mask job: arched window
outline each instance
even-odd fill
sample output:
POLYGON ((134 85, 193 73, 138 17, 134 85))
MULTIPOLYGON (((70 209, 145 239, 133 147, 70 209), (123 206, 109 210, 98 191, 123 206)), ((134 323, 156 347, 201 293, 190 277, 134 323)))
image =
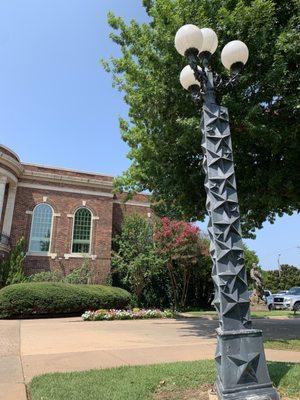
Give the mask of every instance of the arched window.
POLYGON ((73 238, 72 249, 72 253, 86 253, 86 254, 90 252, 91 226, 91 222, 92 218, 91 212, 86 208, 79 208, 76 212, 74 218, 73 238))
POLYGON ((47 204, 40 204, 35 207, 33 214, 32 221, 30 238, 29 247, 29 252, 36 252, 40 253, 43 252, 47 253, 50 249, 50 245, 52 225, 53 211, 51 206, 47 204))

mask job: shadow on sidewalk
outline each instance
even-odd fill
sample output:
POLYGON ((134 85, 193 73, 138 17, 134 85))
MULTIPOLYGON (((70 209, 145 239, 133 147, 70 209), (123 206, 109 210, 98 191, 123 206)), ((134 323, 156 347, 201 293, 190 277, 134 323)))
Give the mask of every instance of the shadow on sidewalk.
MULTIPOLYGON (((263 332, 264 339, 298 339, 300 336, 300 320, 258 320, 254 319, 253 322, 253 327, 257 329, 261 329, 263 332)), ((177 322, 182 323, 182 327, 180 328, 182 331, 182 336, 190 337, 194 336, 203 337, 201 338, 211 339, 216 337, 216 333, 215 331, 218 326, 218 320, 211 320, 204 317, 190 318, 183 318, 181 317, 176 319, 177 322)))
POLYGON ((212 320, 205 318, 199 317, 197 318, 177 318, 176 321, 183 324, 181 328, 182 332, 182 336, 186 337, 197 336, 207 339, 211 339, 216 338, 216 331, 215 331, 218 326, 218 320, 212 320))

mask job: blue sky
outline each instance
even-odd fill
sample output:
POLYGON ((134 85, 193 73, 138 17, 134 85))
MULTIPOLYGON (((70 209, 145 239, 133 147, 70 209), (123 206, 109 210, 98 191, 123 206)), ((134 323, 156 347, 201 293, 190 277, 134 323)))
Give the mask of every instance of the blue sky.
MULTIPOLYGON (((142 0, 74 0, 70 1, 52 0, 1 0, 0 5, 0 142, 10 147, 20 155, 22 161, 94 171, 115 175, 119 174, 128 167, 129 163, 126 157, 127 147, 120 139, 118 124, 118 115, 126 116, 127 108, 122 99, 122 95, 111 86, 111 78, 101 67, 99 59, 118 54, 118 49, 109 38, 109 28, 107 22, 107 12, 111 10, 128 20, 133 18, 145 22, 146 16, 141 4, 142 0)), ((267 269, 276 266, 278 253, 282 254, 280 259, 281 263, 289 263, 300 266, 300 237, 299 233, 300 215, 282 217, 273 225, 266 223, 263 230, 258 231, 256 241, 247 241, 248 245, 258 253, 263 267, 267 269)))

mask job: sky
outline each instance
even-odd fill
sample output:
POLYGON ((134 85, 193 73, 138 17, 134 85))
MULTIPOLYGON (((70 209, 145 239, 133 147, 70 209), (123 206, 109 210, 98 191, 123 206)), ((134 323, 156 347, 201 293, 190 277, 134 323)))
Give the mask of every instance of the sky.
MULTIPOLYGON (((52 0, 1 0, 0 5, 0 142, 14 150, 24 162, 99 172, 112 175, 119 175, 130 165, 126 155, 128 148, 120 137, 118 122, 119 116, 127 117, 127 108, 122 98, 122 94, 112 87, 111 78, 103 69, 100 63, 100 59, 119 55, 119 49, 109 38, 110 28, 107 23, 107 14, 110 10, 127 20, 134 19, 140 22, 146 21, 147 17, 141 5, 142 0, 74 0, 70 1, 52 0)), ((246 240, 247 245, 257 253, 264 269, 276 268, 279 253, 281 263, 300 265, 300 215, 280 217, 273 225, 265 223, 263 229, 258 231, 256 240, 246 240)), ((205 230, 206 224, 199 224, 205 230)))

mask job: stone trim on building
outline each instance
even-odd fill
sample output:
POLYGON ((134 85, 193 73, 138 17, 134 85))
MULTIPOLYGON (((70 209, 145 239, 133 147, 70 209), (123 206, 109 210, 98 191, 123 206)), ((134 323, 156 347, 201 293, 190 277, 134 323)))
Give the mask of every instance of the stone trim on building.
POLYGON ((82 194, 97 196, 100 196, 112 198, 113 196, 112 194, 107 192, 97 191, 82 189, 78 189, 65 186, 54 186, 42 184, 33 184, 25 182, 21 182, 17 185, 20 187, 23 187, 42 190, 49 190, 53 191, 66 192, 82 194))

